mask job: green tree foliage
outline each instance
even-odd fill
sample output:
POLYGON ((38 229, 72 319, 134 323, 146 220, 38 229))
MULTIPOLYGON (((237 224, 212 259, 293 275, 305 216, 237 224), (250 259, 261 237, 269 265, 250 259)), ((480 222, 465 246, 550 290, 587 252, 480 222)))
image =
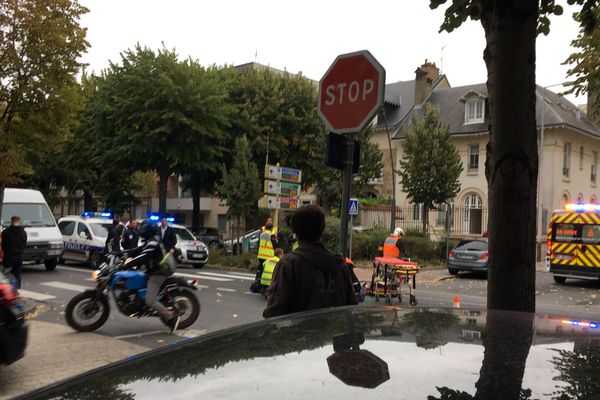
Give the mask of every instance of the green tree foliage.
POLYGON ((24 154, 28 147, 40 143, 55 141, 53 130, 49 128, 63 117, 62 102, 68 97, 66 93, 74 82, 73 78, 81 66, 78 60, 89 46, 85 40, 86 30, 79 25, 80 17, 88 11, 75 0, 53 1, 23 0, 5 0, 0 3, 0 208, 5 185, 19 182, 23 176, 31 174, 32 168, 30 164, 32 153, 24 154), (29 136, 19 137, 25 131, 29 136), (29 139, 24 144, 22 139, 26 137, 29 139))
POLYGON ((461 159, 457 149, 450 140, 449 125, 439 122, 439 112, 434 106, 427 104, 423 117, 413 114, 412 124, 404 129, 405 139, 403 145, 403 159, 399 161, 400 167, 399 174, 403 188, 412 202, 423 206, 423 233, 427 232, 429 212, 428 211, 436 205, 440 205, 454 198, 460 190, 459 176, 463 169, 461 159))
MULTIPOLYGON (((576 39, 572 41, 571 45, 579 50, 569 56, 564 64, 569 64, 571 66, 566 75, 575 78, 570 89, 565 93, 574 93, 578 95, 587 93, 589 97, 589 102, 596 110, 600 109, 600 7, 596 7, 587 14, 584 12, 576 13, 573 18, 581 24, 580 31, 576 39), (586 26, 583 22, 591 16, 595 22, 590 26, 586 26)), ((592 110, 588 108, 588 114, 596 123, 600 124, 600 111, 593 115, 592 110)))
POLYGON ((228 95, 225 87, 214 72, 201 66, 197 61, 189 59, 180 62, 175 51, 164 48, 157 51, 138 45, 133 49, 122 53, 121 64, 112 63, 97 81, 97 88, 90 98, 87 107, 90 134, 97 148, 96 156, 102 166, 115 165, 126 175, 138 170, 143 171, 155 170, 160 177, 159 194, 159 212, 166 213, 167 181, 172 173, 188 170, 212 172, 217 171, 223 151, 224 130, 228 124, 231 108, 227 101, 228 95))
POLYGON ((222 172, 222 182, 219 188, 219 195, 228 208, 228 218, 235 218, 237 221, 237 228, 240 229, 240 221, 242 217, 246 217, 255 206, 262 194, 262 188, 257 167, 252 157, 249 141, 246 136, 242 136, 236 140, 233 156, 233 166, 227 170, 224 165, 222 172))
MULTIPOLYGON (((535 93, 536 87, 535 76, 536 38, 538 33, 548 34, 550 26, 549 15, 561 15, 564 9, 553 0, 506 0, 501 2, 493 0, 430 0, 430 7, 435 8, 448 3, 440 30, 450 32, 469 19, 481 21, 486 40, 484 55, 488 73, 488 105, 490 120, 490 142, 487 148, 486 175, 488 182, 489 207, 490 271, 488 275, 488 308, 534 312, 535 308, 536 211, 538 164, 537 133, 535 117, 536 98, 535 93), (515 53, 515 43, 519 43, 519 51, 515 53)), ((567 4, 581 4, 582 26, 589 30, 595 22, 590 11, 598 7, 598 0, 567 0, 567 4)))

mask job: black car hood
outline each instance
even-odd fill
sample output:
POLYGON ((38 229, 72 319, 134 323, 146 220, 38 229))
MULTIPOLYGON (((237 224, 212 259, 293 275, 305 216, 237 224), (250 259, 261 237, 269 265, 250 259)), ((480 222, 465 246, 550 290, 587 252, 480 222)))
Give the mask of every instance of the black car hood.
POLYGON ((372 395, 382 399, 495 398, 558 398, 563 393, 574 399, 584 392, 590 398, 600 398, 600 386, 596 383, 600 370, 600 326, 592 321, 571 320, 561 317, 517 313, 474 311, 458 309, 347 307, 283 317, 211 334, 141 355, 92 372, 55 386, 27 395, 27 398, 54 399, 191 399, 208 398, 231 399, 347 399, 351 396, 372 395))

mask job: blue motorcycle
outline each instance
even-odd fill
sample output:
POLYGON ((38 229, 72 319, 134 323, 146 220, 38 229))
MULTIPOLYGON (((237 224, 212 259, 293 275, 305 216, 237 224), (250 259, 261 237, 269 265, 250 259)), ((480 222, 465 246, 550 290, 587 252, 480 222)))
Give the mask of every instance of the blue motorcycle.
MULTIPOLYGON (((100 269, 93 272, 92 278, 97 284, 96 288, 79 294, 72 298, 66 306, 66 319, 68 324, 77 331, 88 332, 100 328, 108 319, 110 311, 109 296, 112 296, 120 312, 129 317, 159 316, 153 308, 146 306, 145 299, 147 278, 145 272, 138 270, 124 270, 122 254, 109 254, 105 263, 101 264, 100 269)), ((200 313, 200 303, 193 291, 197 290, 197 281, 188 281, 182 278, 171 276, 165 282, 159 291, 158 298, 167 308, 180 318, 179 328, 184 329, 192 325, 197 319, 200 313)))

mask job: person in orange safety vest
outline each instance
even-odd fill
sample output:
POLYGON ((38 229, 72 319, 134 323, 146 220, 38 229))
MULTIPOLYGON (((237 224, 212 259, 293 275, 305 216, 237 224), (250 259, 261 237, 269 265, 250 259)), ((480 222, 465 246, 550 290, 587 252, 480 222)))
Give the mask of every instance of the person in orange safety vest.
POLYGON ((386 238, 383 244, 383 257, 394 257, 398 258, 403 257, 407 257, 406 252, 405 246, 403 241, 404 231, 400 228, 396 228, 393 234, 386 238))

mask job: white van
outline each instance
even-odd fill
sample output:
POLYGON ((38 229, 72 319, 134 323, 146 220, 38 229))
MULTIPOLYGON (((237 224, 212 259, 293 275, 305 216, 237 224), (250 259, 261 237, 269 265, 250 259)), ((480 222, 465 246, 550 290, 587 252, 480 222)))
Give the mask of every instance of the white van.
POLYGON ((54 270, 63 251, 63 239, 50 209, 43 195, 37 190, 26 189, 6 188, 4 192, 4 198, 0 223, 2 229, 10 225, 12 216, 19 216, 22 220, 22 225, 25 229, 28 237, 23 261, 32 261, 36 263, 43 263, 48 271, 54 270))

